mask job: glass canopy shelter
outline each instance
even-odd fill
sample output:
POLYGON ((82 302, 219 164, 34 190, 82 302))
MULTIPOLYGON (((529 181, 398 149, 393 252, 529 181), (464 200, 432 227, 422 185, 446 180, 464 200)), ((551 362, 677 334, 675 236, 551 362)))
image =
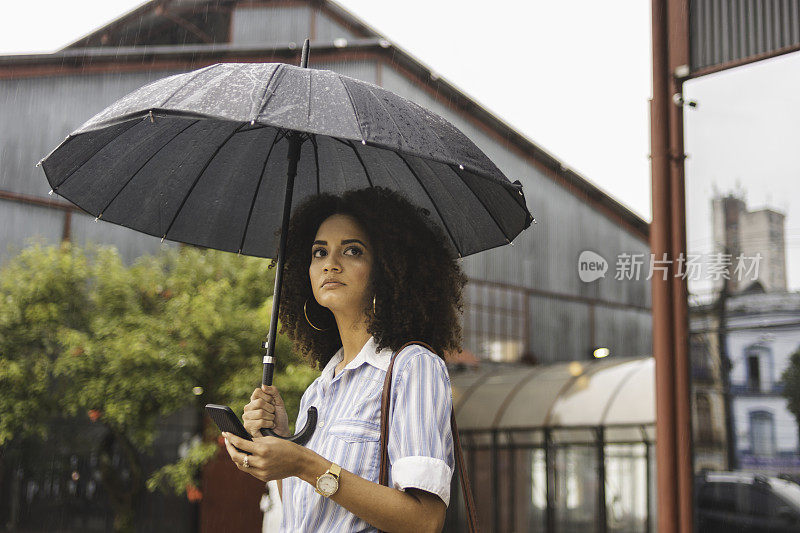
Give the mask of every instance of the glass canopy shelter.
MULTIPOLYGON (((648 532, 655 529, 655 418, 654 363, 652 358, 613 358, 540 366, 482 364, 478 369, 449 368, 455 411, 482 532, 648 532)), ((460 482, 454 475, 446 531, 463 531, 466 527, 460 482)))

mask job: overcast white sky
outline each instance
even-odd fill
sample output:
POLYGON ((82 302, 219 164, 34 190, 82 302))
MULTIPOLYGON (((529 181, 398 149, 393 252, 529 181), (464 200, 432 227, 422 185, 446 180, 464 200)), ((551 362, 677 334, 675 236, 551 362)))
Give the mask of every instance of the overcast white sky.
MULTIPOLYGON (((648 221, 651 213, 650 190, 648 99, 651 95, 650 2, 639 0, 532 0, 525 2, 506 0, 482 1, 466 0, 341 0, 337 2, 441 75, 505 121, 648 221)), ((701 104, 686 114, 688 240, 690 252, 710 252, 709 199, 714 185, 724 193, 733 189, 737 182, 746 190, 751 207, 769 206, 785 212, 790 288, 800 288, 800 201, 800 158, 797 151, 800 117, 800 54, 794 54, 688 83, 685 91, 701 104)), ((144 3, 137 0, 29 0, 0 4, 0 54, 54 51, 144 3)))

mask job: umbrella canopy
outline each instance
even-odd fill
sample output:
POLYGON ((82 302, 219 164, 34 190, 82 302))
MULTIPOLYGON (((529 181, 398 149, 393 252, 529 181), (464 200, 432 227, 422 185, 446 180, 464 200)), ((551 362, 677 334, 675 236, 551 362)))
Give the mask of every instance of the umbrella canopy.
POLYGON ((380 185, 401 192, 417 205, 426 208, 448 236, 453 252, 462 257, 509 243, 532 222, 519 181, 512 183, 467 137, 445 119, 416 104, 378 86, 329 71, 297 67, 280 63, 222 63, 158 80, 127 95, 82 125, 41 162, 52 190, 100 219, 170 240, 259 257, 274 257, 287 183, 286 174, 291 132, 302 132, 293 194, 296 206, 307 196, 322 192, 340 194, 348 190, 380 185))
MULTIPOLYGON (((325 70, 307 69, 308 43, 306 39, 300 68, 284 64, 223 63, 161 79, 127 95, 85 123, 41 162, 52 190, 98 218, 170 240, 254 256, 277 258, 273 305, 263 361, 262 385, 272 385, 274 355, 287 233, 291 209, 307 196, 324 192, 335 194, 366 187, 383 186, 399 192, 427 211, 445 230, 454 253, 461 257, 508 243, 532 222, 519 181, 513 183, 460 131, 438 115, 377 86, 325 70)), ((306 426, 289 440, 305 444, 315 430, 317 411, 313 405, 308 409, 306 426)), ((264 427, 261 434, 279 436, 264 427)))

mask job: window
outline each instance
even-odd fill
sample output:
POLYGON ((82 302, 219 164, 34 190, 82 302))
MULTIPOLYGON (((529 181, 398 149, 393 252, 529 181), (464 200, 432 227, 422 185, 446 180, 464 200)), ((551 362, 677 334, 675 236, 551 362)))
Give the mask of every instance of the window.
POLYGON ((519 361, 527 344, 526 332, 527 308, 527 297, 523 290, 471 280, 465 288, 466 306, 464 314, 464 329, 465 345, 479 357, 495 361, 510 362, 519 361))
POLYGON ((755 392, 761 391, 760 363, 758 355, 748 355, 747 360, 747 368, 748 390, 755 392))
POLYGON ((696 398, 697 428, 697 436, 698 444, 711 443, 714 437, 713 425, 710 402, 706 394, 698 394, 696 398))
POLYGON ((751 453, 756 456, 761 457, 771 457, 775 455, 776 449, 775 434, 774 417, 772 413, 765 411, 755 411, 750 413, 750 435, 751 453))
POLYGON ((690 338, 691 371, 693 379, 709 380, 713 380, 712 366, 708 346, 708 340, 704 334, 693 334, 690 338))
POLYGON ((769 392, 773 385, 773 360, 771 348, 762 342, 750 345, 746 348, 744 354, 744 359, 747 375, 747 388, 749 392, 759 393, 764 392, 769 392))

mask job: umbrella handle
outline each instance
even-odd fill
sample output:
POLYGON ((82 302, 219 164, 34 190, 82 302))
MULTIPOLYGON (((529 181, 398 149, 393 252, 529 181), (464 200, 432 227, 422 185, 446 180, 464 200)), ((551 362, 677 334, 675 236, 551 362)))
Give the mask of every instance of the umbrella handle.
MULTIPOLYGON (((263 359, 262 385, 268 386, 272 385, 275 364, 275 344, 270 340, 276 338, 279 306, 282 284, 282 277, 292 195, 300 151, 301 140, 296 136, 291 136, 288 155, 289 163, 280 238, 278 252, 276 274, 274 287, 272 311, 270 319, 270 326, 266 342, 261 345, 268 350, 263 359)), ((307 412, 307 422, 302 431, 290 437, 282 437, 266 427, 260 430, 263 436, 272 436, 303 445, 311 438, 316 428, 318 414, 316 407, 310 406, 307 412)), ((307 55, 308 39, 304 46, 307 62, 307 55)))
MULTIPOLYGON (((290 437, 283 437, 277 434, 269 428, 260 428, 262 436, 272 436, 293 442, 299 445, 304 445, 312 436, 316 428, 318 413, 316 407, 312 406, 308 408, 306 423, 302 431, 290 437)), ((262 381, 262 385, 271 385, 273 376, 274 366, 274 358, 266 355, 263 367, 262 381)))
POLYGON ((275 433, 272 429, 266 428, 261 428, 260 430, 263 436, 272 436, 293 442, 300 445, 304 445, 311 437, 315 430, 317 422, 317 411, 316 407, 312 406, 308 408, 307 415, 307 421, 302 431, 291 437, 283 437, 275 433))

